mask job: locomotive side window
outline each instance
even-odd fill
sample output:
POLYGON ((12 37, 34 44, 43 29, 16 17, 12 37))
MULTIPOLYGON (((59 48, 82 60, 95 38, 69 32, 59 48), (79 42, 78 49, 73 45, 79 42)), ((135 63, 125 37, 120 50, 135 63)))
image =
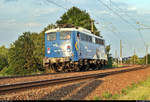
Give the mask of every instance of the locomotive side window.
POLYGON ((82 41, 86 41, 86 35, 82 33, 81 34, 81 39, 82 41))
POLYGON ((52 33, 48 33, 47 36, 47 40, 50 41, 56 40, 56 32, 50 32, 52 33))
POLYGON ((60 40, 69 40, 70 38, 70 36, 71 32, 60 32, 60 40))
POLYGON ((89 42, 92 42, 92 36, 89 36, 89 40, 88 38, 89 42))
POLYGON ((81 40, 83 41, 92 42, 92 36, 91 36, 81 33, 81 40))
POLYGON ((96 43, 97 44, 104 45, 104 40, 96 38, 95 37, 96 43))

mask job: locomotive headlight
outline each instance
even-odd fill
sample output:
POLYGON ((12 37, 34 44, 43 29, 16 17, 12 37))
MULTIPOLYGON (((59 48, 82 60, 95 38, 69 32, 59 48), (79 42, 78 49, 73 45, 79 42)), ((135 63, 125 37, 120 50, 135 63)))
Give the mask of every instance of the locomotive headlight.
POLYGON ((67 51, 70 52, 71 50, 71 48, 69 44, 67 47, 67 51))
POLYGON ((50 54, 50 48, 47 48, 47 53, 50 54))

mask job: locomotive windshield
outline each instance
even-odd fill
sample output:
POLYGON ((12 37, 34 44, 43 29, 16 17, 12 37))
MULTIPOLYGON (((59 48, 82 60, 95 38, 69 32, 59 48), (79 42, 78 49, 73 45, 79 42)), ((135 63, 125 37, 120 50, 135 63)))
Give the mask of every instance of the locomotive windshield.
POLYGON ((69 40, 70 38, 70 36, 71 32, 65 31, 64 32, 60 32, 60 40, 69 40))
POLYGON ((48 33, 47 36, 47 40, 50 41, 56 40, 56 32, 50 32, 52 33, 48 33))

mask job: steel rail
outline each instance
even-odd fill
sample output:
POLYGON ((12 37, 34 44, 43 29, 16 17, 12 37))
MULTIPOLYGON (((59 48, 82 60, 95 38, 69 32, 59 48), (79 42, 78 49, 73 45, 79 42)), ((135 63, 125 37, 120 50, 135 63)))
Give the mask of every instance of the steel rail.
MULTIPOLYGON (((26 75, 20 76, 22 75, 14 76, 8 76, 0 77, 0 81, 2 79, 8 79, 15 78, 19 78, 32 77, 40 76, 51 75, 57 75, 61 74, 74 73, 78 73, 76 72, 60 72, 56 73, 48 73, 40 74, 26 75)), ((112 69, 116 69, 114 68, 106 68, 104 69, 96 69, 99 70, 103 70, 112 69)), ((78 71, 80 72, 84 72, 97 71, 95 70, 90 70, 86 71, 78 71)), ((126 67, 118 67, 121 68, 125 68, 129 66, 124 66, 126 67)), ((116 68, 118 68, 117 66, 116 68)))
POLYGON ((133 71, 139 70, 142 69, 148 68, 148 66, 144 66, 142 67, 138 67, 130 69, 126 69, 117 71, 108 72, 93 74, 79 76, 71 77, 62 78, 47 80, 35 81, 20 83, 10 84, 6 85, 8 84, 4 85, 0 85, 0 93, 12 91, 16 91, 17 89, 28 88, 41 86, 48 85, 52 85, 61 84, 67 82, 71 82, 79 80, 89 79, 92 78, 92 79, 95 78, 101 78, 111 75, 122 73, 133 71))

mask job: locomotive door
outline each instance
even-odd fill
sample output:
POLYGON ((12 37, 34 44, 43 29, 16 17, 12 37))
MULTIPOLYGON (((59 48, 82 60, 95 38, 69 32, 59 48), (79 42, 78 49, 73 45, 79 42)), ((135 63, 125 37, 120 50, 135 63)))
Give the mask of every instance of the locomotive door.
POLYGON ((72 49, 73 47, 72 51, 73 55, 72 60, 74 61, 78 61, 78 54, 79 48, 79 44, 77 36, 77 32, 74 31, 72 34, 72 49))

